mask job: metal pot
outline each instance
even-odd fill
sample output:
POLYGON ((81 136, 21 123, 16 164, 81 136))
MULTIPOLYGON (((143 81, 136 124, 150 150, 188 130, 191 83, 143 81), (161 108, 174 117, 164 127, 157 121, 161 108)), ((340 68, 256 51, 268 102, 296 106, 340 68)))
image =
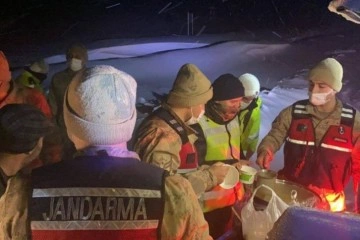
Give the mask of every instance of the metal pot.
MULTIPOLYGON (((294 204, 294 200, 302 206, 307 207, 322 209, 328 210, 331 208, 327 202, 322 201, 321 197, 316 193, 310 190, 303 186, 293 182, 285 180, 275 179, 275 182, 272 188, 279 197, 285 202, 290 205, 294 204), (294 196, 294 191, 296 191, 296 196, 294 196)), ((265 191, 258 191, 255 196, 254 200, 254 204, 257 209, 263 209, 267 206, 267 202, 271 199, 271 193, 265 189, 265 191)))
POLYGON ((275 171, 264 169, 262 169, 257 172, 256 177, 255 187, 257 187, 261 185, 265 185, 273 189, 275 188, 277 174, 275 171))

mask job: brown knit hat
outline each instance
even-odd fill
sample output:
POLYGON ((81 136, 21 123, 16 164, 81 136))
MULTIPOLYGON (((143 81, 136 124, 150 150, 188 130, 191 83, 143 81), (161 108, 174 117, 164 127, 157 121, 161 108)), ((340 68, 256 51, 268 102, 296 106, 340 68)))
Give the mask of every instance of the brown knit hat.
POLYGON ((5 81, 9 81, 11 78, 11 73, 9 69, 9 65, 7 60, 6 57, 2 51, 0 51, 0 82, 5 81))
POLYGON ((213 91, 211 83, 207 77, 200 71, 198 67, 193 64, 184 64, 180 69, 175 80, 172 88, 168 95, 167 102, 170 105, 176 107, 190 107, 202 104, 204 104, 211 99, 213 95, 213 91))
POLYGON ((338 93, 341 90, 342 86, 343 70, 342 66, 338 61, 333 58, 326 58, 320 62, 314 67, 310 70, 309 75, 309 79, 314 80, 319 80, 323 81, 338 93))

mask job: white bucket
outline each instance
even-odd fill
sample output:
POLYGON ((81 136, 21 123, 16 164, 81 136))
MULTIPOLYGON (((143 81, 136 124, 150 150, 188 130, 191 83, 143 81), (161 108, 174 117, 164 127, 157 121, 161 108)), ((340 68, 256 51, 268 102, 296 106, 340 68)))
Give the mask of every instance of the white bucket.
POLYGON ((240 181, 245 184, 253 184, 257 170, 255 168, 245 165, 243 165, 240 170, 240 181))

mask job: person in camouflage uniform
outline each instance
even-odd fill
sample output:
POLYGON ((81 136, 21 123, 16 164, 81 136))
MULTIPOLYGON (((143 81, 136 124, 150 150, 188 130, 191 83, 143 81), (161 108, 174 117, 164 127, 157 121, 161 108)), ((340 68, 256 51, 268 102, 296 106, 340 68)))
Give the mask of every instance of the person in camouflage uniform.
POLYGON ((309 100, 299 101, 281 111, 274 121, 271 129, 261 142, 257 151, 257 164, 262 168, 269 168, 274 153, 279 150, 284 142, 284 168, 279 172, 278 176, 301 184, 314 190, 328 202, 332 211, 341 211, 345 209, 345 201, 344 188, 352 175, 356 193, 357 185, 360 179, 360 116, 358 111, 342 102, 336 97, 336 93, 340 91, 342 87, 343 69, 340 63, 332 58, 327 58, 316 65, 309 73, 309 100))
POLYGON ((197 140, 196 131, 188 126, 197 122, 204 112, 205 103, 211 99, 213 92, 211 83, 198 67, 192 64, 185 64, 180 69, 175 80, 172 88, 168 95, 166 100, 161 106, 160 110, 170 114, 170 121, 165 120, 157 111, 145 118, 137 130, 134 136, 134 149, 139 155, 142 160, 151 163, 167 170, 173 174, 180 173, 190 181, 195 192, 198 196, 216 186, 222 182, 227 172, 227 168, 219 165, 207 166, 199 166, 194 142, 197 140), (190 143, 190 149, 194 152, 185 156, 180 154, 184 145, 190 143), (196 163, 190 169, 183 166, 190 162, 196 163), (170 122, 177 123, 175 127, 170 122), (178 129, 182 129, 182 133, 179 133, 178 129))

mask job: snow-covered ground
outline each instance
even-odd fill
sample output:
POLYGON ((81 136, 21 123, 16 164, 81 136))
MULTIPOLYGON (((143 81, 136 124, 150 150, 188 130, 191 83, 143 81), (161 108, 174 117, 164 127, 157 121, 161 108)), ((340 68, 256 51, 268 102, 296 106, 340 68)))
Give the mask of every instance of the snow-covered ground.
MULTIPOLYGON (((310 67, 326 57, 335 57, 344 65, 344 87, 339 96, 348 103, 359 109, 360 105, 360 83, 359 79, 360 71, 359 65, 360 61, 360 25, 358 32, 330 31, 296 39, 274 39, 275 34, 268 38, 258 37, 252 41, 248 39, 244 41, 241 36, 233 35, 190 37, 179 36, 151 39, 141 39, 129 41, 106 41, 90 44, 89 49, 89 66, 100 64, 108 64, 131 74, 138 81, 138 99, 153 99, 151 92, 165 93, 169 90, 180 66, 186 63, 195 63, 212 81, 220 75, 226 73, 231 73, 237 76, 247 72, 257 75, 262 86, 272 90, 262 92, 263 103, 262 112, 262 120, 260 138, 263 138, 270 128, 273 120, 282 109, 298 100, 307 98, 307 86, 306 75, 310 67)), ((47 62, 51 64, 49 76, 65 68, 65 55, 50 55, 44 52, 47 62)), ((276 155, 271 168, 277 170, 283 166, 283 154, 280 150, 276 155)), ((18 74, 20 70, 15 70, 14 77, 18 74)), ((49 85, 50 78, 44 84, 49 85)))

